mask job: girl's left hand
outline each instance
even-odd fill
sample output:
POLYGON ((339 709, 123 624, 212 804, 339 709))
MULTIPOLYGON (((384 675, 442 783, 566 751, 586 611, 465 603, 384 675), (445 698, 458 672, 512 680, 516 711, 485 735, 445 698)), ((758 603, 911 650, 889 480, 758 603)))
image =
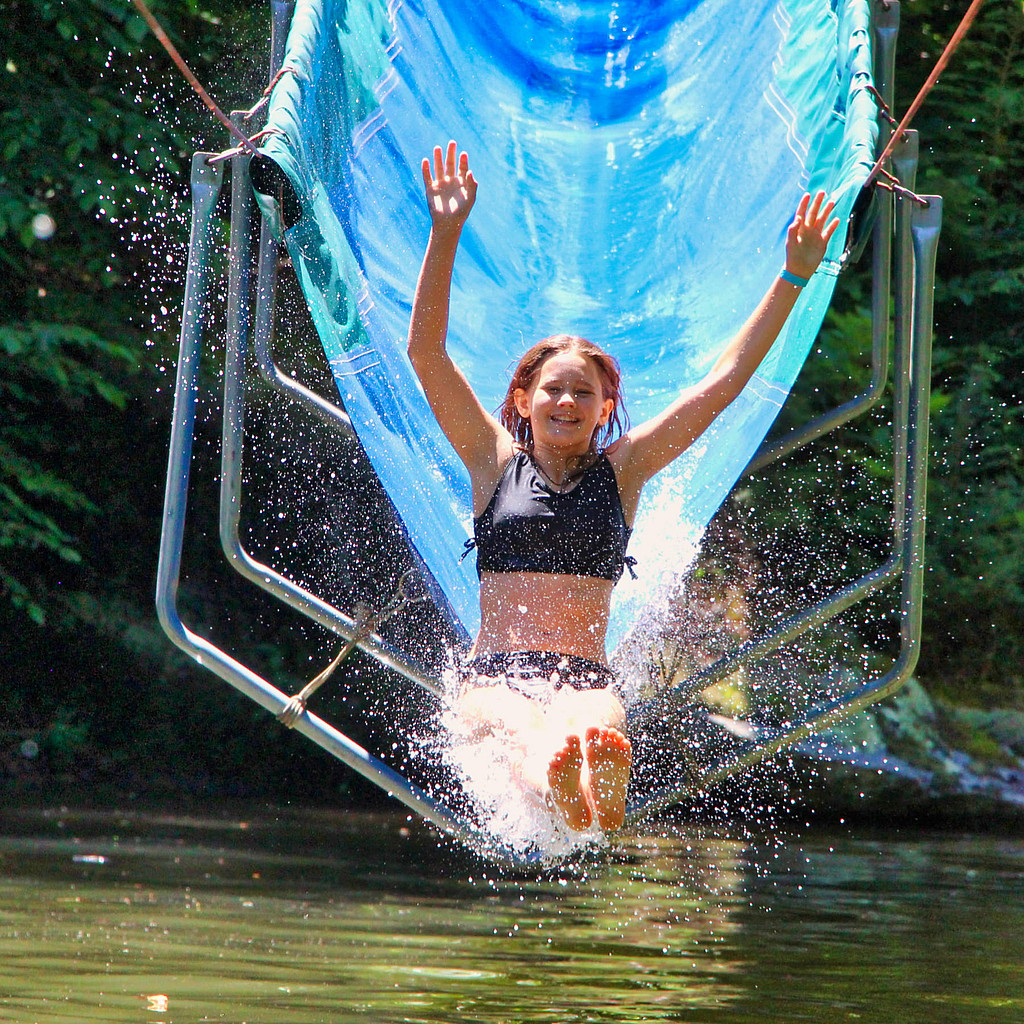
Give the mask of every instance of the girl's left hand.
POLYGON ((835 206, 831 200, 826 201, 826 194, 820 190, 813 198, 806 192, 800 200, 794 219, 788 228, 786 247, 786 269, 796 276, 809 279, 818 267, 825 253, 830 239, 840 223, 838 218, 829 219, 835 206))

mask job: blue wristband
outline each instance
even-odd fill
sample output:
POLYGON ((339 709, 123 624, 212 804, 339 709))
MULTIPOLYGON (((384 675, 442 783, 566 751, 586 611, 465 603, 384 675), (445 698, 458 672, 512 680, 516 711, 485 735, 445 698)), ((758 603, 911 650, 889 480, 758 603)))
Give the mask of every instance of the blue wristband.
POLYGON ((809 278, 802 278, 796 275, 784 268, 780 272, 779 276, 782 280, 799 288, 805 287, 809 282, 809 278))

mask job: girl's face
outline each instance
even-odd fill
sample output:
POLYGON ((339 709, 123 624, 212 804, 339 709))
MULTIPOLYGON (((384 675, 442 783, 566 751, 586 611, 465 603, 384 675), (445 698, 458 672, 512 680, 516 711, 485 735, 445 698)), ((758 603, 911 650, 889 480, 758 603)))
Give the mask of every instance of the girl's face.
POLYGON ((519 414, 530 421, 534 444, 583 451, 589 450, 595 431, 607 422, 613 410, 613 401, 603 397, 603 382, 596 362, 576 352, 568 351, 554 354, 543 362, 528 389, 516 389, 514 398, 519 414))

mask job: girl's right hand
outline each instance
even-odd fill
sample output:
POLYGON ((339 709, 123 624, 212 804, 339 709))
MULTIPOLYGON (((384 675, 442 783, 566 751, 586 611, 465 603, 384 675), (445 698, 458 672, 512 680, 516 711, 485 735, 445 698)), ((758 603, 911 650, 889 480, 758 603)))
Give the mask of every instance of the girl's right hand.
POLYGON ((422 161, 422 170, 427 201, 434 229, 445 231, 460 231, 469 215, 476 199, 477 183, 468 165, 468 155, 463 151, 456 162, 457 145, 455 141, 450 141, 445 154, 439 145, 433 151, 433 174, 431 170, 430 160, 426 158, 422 161))

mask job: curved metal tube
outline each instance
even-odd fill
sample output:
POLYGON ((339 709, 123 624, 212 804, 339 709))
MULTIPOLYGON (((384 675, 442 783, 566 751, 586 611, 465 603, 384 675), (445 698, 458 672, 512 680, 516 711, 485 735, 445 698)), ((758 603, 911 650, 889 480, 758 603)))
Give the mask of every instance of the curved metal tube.
POLYGON ((910 413, 911 429, 908 457, 908 488, 905 530, 905 556, 909 569, 902 603, 902 630, 905 643, 913 641, 920 647, 925 551, 926 502, 929 448, 931 359, 932 349, 935 269, 943 210, 942 196, 922 196, 928 206, 915 205, 910 219, 915 259, 914 314, 911 407, 910 413))
MULTIPOLYGON (((896 203, 895 232, 897 256, 894 279, 894 327, 896 371, 894 375, 893 410, 894 524, 897 540, 901 543, 904 524, 904 505, 907 477, 908 433, 914 304, 914 249, 911 227, 913 202, 902 196, 896 203)), ((919 156, 919 140, 917 131, 909 130, 897 145, 893 154, 893 167, 901 185, 912 192, 915 187, 919 156)))
POLYGON ((736 772, 752 766, 812 734, 829 727, 892 694, 911 677, 920 655, 924 561, 934 274, 942 212, 942 197, 926 196, 926 207, 906 198, 900 201, 910 205, 907 215, 913 255, 913 300, 909 359, 906 365, 906 453, 907 493, 899 529, 900 543, 898 552, 887 566, 901 566, 901 648, 890 670, 853 693, 807 713, 803 718, 777 729, 758 729, 756 737, 708 768, 684 789, 674 785, 663 788, 630 805, 627 822, 634 822, 667 807, 685 795, 710 788, 736 772))
POLYGON ((762 762, 785 748, 829 727, 875 703, 899 689, 911 675, 916 657, 902 650, 896 662, 885 675, 854 693, 817 710, 799 721, 778 729, 757 728, 755 739, 746 742, 728 757, 710 766, 684 788, 673 785, 651 793, 640 803, 630 806, 626 824, 633 824, 671 806, 685 796, 710 789, 735 774, 762 762))
MULTIPOLYGON (((239 531, 241 500, 241 468, 244 433, 244 395, 246 332, 251 261, 249 247, 252 202, 247 173, 248 156, 240 154, 232 158, 232 205, 225 360, 220 520, 220 535, 222 547, 229 562, 239 573, 286 604, 348 640, 354 639, 362 633, 356 621, 270 567, 254 559, 242 546, 239 531)), ((392 648, 378 635, 373 634, 358 641, 358 647, 436 696, 442 691, 439 682, 392 648)))
POLYGON ((337 430, 345 437, 354 438, 355 434, 350 418, 342 408, 319 395, 280 369, 274 360, 271 344, 276 285, 277 246, 269 221, 262 217, 258 255, 256 314, 254 327, 253 350, 258 369, 263 377, 271 386, 285 394, 330 427, 337 430))
POLYGON ((823 624, 871 594, 895 581, 901 575, 902 555, 897 552, 883 565, 839 590, 829 598, 791 616, 770 632, 747 642, 675 686, 663 697, 656 697, 646 702, 630 715, 630 722, 640 724, 659 714, 663 705, 670 706, 685 698, 695 696, 710 686, 732 674, 745 664, 763 657, 806 632, 823 624))
MULTIPOLYGON (((160 624, 173 643, 195 660, 275 715, 284 708, 289 697, 246 667, 185 627, 176 608, 198 390, 203 302, 207 287, 209 255, 216 228, 214 212, 222 181, 222 166, 206 162, 214 154, 196 153, 192 162, 192 222, 166 485, 156 589, 156 608, 160 624)), ((470 844, 479 845, 479 837, 455 818, 449 810, 327 723, 307 712, 295 724, 296 729, 436 826, 470 844)))
MULTIPOLYGON (((346 437, 355 437, 350 418, 343 408, 319 395, 279 368, 274 359, 271 345, 276 287, 276 271, 278 246, 268 220, 264 216, 261 225, 258 253, 256 319, 254 328, 253 351, 260 373, 274 388, 283 392, 331 427, 338 430, 346 437)), ((294 3, 283 0, 271 0, 272 29, 271 40, 270 81, 274 80, 282 66, 286 47, 287 31, 294 9, 294 3)))
POLYGON ((165 631, 177 643, 182 631, 176 608, 197 398, 202 314, 207 286, 207 270, 214 232, 213 215, 223 181, 223 165, 207 163, 213 154, 198 152, 193 155, 191 171, 192 216, 172 419, 156 586, 156 607, 159 620, 165 631))
MULTIPOLYGON (((872 234, 872 350, 871 377, 866 388, 834 409, 819 416, 775 441, 762 446, 745 469, 744 476, 752 474, 827 434, 872 408, 884 394, 888 380, 889 352, 889 294, 892 260, 892 228, 893 202, 891 193, 881 190, 874 196, 878 207, 872 234)), ((873 7, 873 36, 875 47, 874 75, 877 88, 888 106, 892 105, 895 71, 895 44, 899 26, 900 4, 889 0, 877 0, 873 7)), ((888 140, 889 132, 884 130, 880 136, 879 152, 888 140)))

